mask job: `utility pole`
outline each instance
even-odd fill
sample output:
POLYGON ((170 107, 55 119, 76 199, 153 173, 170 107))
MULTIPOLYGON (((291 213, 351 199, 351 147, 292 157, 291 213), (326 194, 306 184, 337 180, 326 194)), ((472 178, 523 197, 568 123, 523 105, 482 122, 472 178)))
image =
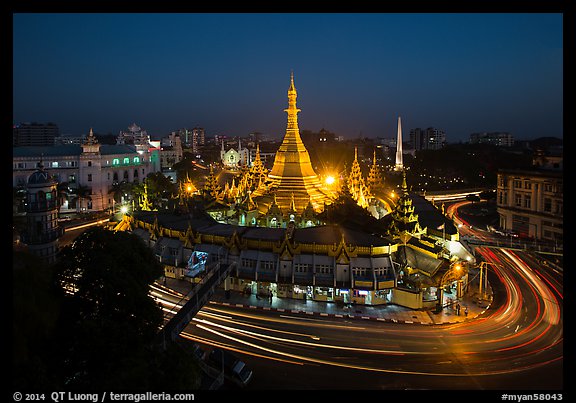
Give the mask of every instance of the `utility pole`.
POLYGON ((479 289, 479 293, 481 297, 482 300, 486 299, 487 281, 487 266, 493 264, 488 262, 482 261, 480 264, 480 270, 479 289))

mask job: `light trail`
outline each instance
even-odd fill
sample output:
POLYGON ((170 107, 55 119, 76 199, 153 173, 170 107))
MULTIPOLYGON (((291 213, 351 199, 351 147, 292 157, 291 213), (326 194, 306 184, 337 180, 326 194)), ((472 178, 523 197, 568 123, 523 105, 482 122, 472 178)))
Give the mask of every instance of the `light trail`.
MULTIPOLYGON (((282 356, 300 360, 309 363, 321 364, 351 369, 376 372, 402 374, 448 377, 490 376, 497 375, 510 374, 545 365, 558 360, 558 358, 542 363, 538 363, 521 368, 515 369, 510 368, 506 369, 478 372, 435 372, 377 368, 372 366, 358 365, 344 363, 323 359, 314 358, 281 351, 275 350, 234 337, 202 325, 197 325, 199 328, 223 338, 263 351, 282 356)), ((257 356, 263 358, 271 359, 271 357, 255 354, 249 351, 231 348, 232 350, 244 354, 257 356)), ((185 333, 184 337, 193 341, 203 342, 189 333, 185 333)))
POLYGON ((97 225, 101 225, 107 222, 109 222, 109 217, 108 219, 104 219, 93 222, 88 223, 71 227, 64 227, 64 232, 72 231, 97 225))
MULTIPOLYGON (((213 326, 222 329, 237 333, 240 333, 252 337, 257 337, 294 344, 314 347, 318 347, 341 350, 369 353, 373 353, 393 355, 404 355, 406 352, 395 351, 391 350, 381 350, 342 346, 308 342, 277 337, 253 332, 242 329, 234 328, 205 320, 201 320, 194 317, 192 320, 208 326, 213 326)), ((419 352, 410 352, 410 354, 422 354, 419 352)), ((201 328, 206 329, 206 326, 196 325, 201 328)))

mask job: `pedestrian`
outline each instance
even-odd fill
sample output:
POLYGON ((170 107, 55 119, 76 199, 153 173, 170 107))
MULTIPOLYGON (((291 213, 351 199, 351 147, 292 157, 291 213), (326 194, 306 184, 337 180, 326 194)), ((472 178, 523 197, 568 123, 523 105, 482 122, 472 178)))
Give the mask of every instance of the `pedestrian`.
POLYGON ((459 317, 460 314, 460 311, 461 307, 459 303, 457 304, 456 305, 456 313, 459 317))
POLYGON ((466 318, 468 314, 468 307, 465 307, 465 311, 464 311, 466 318))
POLYGON ((272 301, 273 295, 271 290, 269 290, 269 302, 272 303, 272 301))

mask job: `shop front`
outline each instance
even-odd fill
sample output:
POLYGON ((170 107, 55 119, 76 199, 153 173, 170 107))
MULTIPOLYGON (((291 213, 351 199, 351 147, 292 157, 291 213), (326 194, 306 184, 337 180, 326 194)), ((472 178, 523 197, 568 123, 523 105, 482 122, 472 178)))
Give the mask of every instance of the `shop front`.
POLYGON ((313 293, 312 297, 315 301, 334 302, 335 300, 334 293, 334 289, 331 287, 313 287, 313 293))

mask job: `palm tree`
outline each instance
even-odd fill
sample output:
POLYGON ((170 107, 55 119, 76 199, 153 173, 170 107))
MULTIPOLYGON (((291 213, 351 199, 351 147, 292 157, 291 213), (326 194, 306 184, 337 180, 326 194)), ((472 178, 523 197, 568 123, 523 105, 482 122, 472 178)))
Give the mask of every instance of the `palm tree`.
POLYGON ((73 189, 74 194, 77 201, 76 208, 76 212, 81 212, 82 205, 82 201, 85 200, 91 200, 91 188, 87 186, 83 185, 78 185, 77 189, 73 189))

